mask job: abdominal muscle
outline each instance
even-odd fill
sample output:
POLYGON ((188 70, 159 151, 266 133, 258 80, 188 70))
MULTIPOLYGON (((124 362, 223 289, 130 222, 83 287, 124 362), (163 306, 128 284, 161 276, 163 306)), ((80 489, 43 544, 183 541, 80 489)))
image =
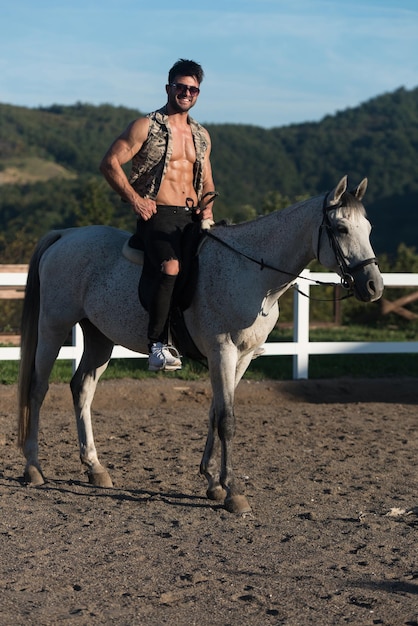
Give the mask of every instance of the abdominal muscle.
POLYGON ((186 199, 191 198, 195 207, 197 204, 197 196, 193 186, 193 174, 194 164, 196 157, 192 135, 189 128, 184 132, 180 132, 175 128, 173 128, 173 152, 169 161, 168 166, 160 186, 156 199, 156 204, 186 206, 186 199))
POLYGON ((197 196, 193 186, 193 165, 186 160, 181 163, 176 162, 174 163, 170 162, 169 166, 161 183, 156 199, 156 204, 167 205, 171 205, 186 206, 186 199, 191 198, 195 207, 197 203, 197 196))

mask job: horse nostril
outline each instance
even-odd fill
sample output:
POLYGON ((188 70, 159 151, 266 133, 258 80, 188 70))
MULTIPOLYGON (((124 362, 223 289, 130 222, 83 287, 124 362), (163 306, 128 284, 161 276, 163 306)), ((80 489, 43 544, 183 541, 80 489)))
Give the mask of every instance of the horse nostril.
POLYGON ((368 281, 367 285, 369 293, 374 294, 376 294, 376 290, 374 281, 373 280, 369 280, 371 281, 368 281))

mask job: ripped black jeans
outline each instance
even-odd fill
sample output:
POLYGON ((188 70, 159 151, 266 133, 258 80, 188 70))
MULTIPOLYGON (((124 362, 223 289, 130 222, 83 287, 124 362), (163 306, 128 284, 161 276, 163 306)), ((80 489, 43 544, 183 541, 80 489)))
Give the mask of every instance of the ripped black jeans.
POLYGON ((176 258, 181 264, 181 243, 183 228, 192 221, 193 213, 188 207, 157 205, 157 213, 147 221, 138 219, 136 236, 141 240, 145 252, 154 266, 159 272, 159 279, 155 287, 151 300, 149 310, 148 340, 150 344, 156 342, 167 343, 167 325, 172 296, 177 276, 169 275, 162 271, 162 263, 176 258))

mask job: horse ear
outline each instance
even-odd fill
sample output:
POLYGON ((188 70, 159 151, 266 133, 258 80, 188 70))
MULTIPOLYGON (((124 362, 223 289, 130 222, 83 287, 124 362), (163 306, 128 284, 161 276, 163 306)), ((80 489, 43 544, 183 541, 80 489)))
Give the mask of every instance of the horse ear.
POLYGON ((347 188, 347 175, 345 175, 339 182, 335 189, 334 190, 334 196, 332 200, 330 201, 330 205, 337 204, 340 200, 347 188))
POLYGON ((368 183, 368 179, 366 178, 365 177, 355 189, 351 191, 352 196, 353 195, 360 201, 362 200, 366 192, 367 187, 368 183))

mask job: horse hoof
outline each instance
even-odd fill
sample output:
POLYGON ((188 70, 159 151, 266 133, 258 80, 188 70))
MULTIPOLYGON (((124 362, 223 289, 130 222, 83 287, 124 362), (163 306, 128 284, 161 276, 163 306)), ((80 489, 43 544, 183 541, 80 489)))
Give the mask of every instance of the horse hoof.
POLYGON ((251 512, 251 508, 246 497, 242 495, 235 495, 229 497, 225 499, 224 506, 227 511, 238 515, 242 515, 251 512))
POLYGON ((40 469, 33 465, 29 465, 25 470, 24 475, 24 482, 29 486, 40 486, 44 484, 45 480, 42 473, 40 469))
POLYGON ((106 488, 112 488, 113 484, 110 476, 106 470, 101 472, 94 472, 88 474, 89 483, 95 487, 106 488))
POLYGON ((224 502, 226 495, 226 491, 219 485, 211 489, 209 488, 206 493, 208 498, 209 499, 218 502, 224 502))

